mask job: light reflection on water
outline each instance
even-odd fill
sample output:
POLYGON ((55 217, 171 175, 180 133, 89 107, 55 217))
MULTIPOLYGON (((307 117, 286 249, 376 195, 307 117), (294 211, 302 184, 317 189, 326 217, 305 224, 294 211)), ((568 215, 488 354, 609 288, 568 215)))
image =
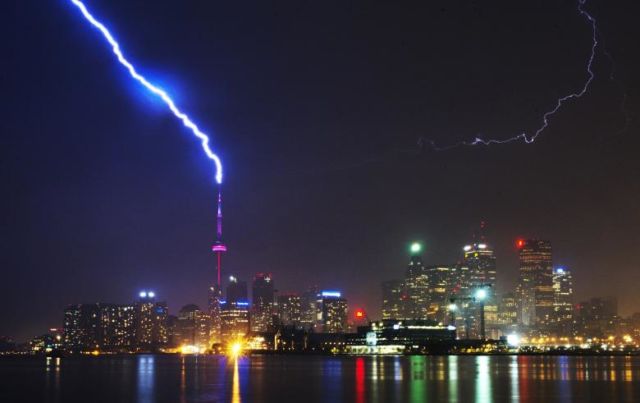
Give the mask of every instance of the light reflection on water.
POLYGON ((155 361, 155 357, 152 355, 142 355, 137 357, 138 360, 137 365, 137 390, 138 394, 137 401, 143 403, 150 403, 154 401, 154 383, 155 361))
POLYGON ((481 402, 574 401, 640 401, 640 357, 492 356, 432 356, 348 357, 304 356, 253 356, 234 359, 210 356, 140 356, 84 358, 52 358, 35 361, 34 367, 24 366, 10 367, 0 360, 0 374, 24 370, 25 385, 0 385, 8 391, 6 401, 84 402, 88 401, 183 402, 202 401, 241 402, 264 401, 290 402, 343 401, 359 403, 397 401, 424 402, 446 402, 469 401, 481 402), (35 399, 11 399, 12 392, 20 395, 45 391, 45 400, 40 393, 35 399), (34 377, 28 377, 32 369, 34 377))

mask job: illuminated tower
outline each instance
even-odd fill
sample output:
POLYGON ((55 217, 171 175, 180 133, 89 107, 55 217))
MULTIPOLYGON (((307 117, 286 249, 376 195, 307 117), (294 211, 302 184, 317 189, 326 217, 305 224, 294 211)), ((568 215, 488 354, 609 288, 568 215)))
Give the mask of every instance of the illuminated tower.
POLYGON ((222 241, 222 202, 221 191, 219 188, 217 204, 216 240, 212 247, 212 251, 216 254, 217 268, 217 274, 216 281, 209 289, 208 306, 209 304, 209 315, 211 319, 210 334, 210 338, 213 343, 220 343, 221 339, 221 310, 220 303, 222 298, 221 279, 221 264, 222 254, 228 250, 222 241))
POLYGON ((222 204, 221 189, 218 193, 217 212, 217 233, 216 240, 212 247, 212 251, 216 254, 217 260, 217 285, 220 289, 221 281, 221 261, 222 253, 226 252, 227 248, 222 241, 222 204))

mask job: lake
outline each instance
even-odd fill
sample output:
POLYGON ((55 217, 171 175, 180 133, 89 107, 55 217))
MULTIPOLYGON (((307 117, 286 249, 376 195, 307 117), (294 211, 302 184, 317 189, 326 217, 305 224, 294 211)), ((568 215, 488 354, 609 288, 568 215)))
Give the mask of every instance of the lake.
POLYGON ((214 356, 133 355, 117 356, 49 358, 39 357, 0 357, 0 402, 143 402, 375 402, 568 402, 640 402, 640 357, 522 356, 433 356, 357 357, 298 355, 261 355, 233 358, 214 356))

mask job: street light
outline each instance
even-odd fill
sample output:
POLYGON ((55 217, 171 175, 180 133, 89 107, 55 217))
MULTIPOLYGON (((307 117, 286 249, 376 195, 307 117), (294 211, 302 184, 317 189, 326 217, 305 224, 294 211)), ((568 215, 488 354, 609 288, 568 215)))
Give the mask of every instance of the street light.
POLYGON ((487 297, 487 293, 485 289, 483 288, 481 288, 477 290, 475 294, 475 298, 480 301, 482 301, 487 297))

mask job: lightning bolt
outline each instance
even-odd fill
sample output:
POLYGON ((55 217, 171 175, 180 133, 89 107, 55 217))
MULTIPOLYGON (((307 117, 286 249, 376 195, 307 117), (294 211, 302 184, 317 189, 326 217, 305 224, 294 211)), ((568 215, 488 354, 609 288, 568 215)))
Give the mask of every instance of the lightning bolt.
POLYGON ((214 153, 210 146, 210 138, 198 128, 198 126, 183 112, 177 107, 166 91, 148 81, 145 77, 138 73, 132 63, 126 59, 118 43, 108 29, 90 13, 84 3, 79 0, 70 0, 80 11, 86 20, 99 30, 104 38, 109 44, 118 61, 128 72, 130 76, 152 93, 161 99, 175 116, 200 140, 202 148, 209 159, 214 162, 216 170, 215 179, 218 184, 222 184, 222 166, 220 158, 214 153))
POLYGON ((488 146, 498 144, 504 144, 519 141, 523 141, 528 144, 533 143, 537 138, 549 125, 549 119, 559 111, 563 105, 568 101, 580 98, 587 92, 590 85, 595 77, 592 67, 598 45, 597 25, 594 17, 583 8, 587 0, 578 0, 577 9, 580 15, 591 25, 592 31, 592 44, 586 67, 588 77, 580 89, 572 93, 566 95, 558 99, 554 107, 542 115, 542 124, 534 133, 530 135, 525 132, 506 139, 485 139, 477 137, 470 141, 462 141, 445 146, 439 146, 434 141, 423 138, 418 139, 418 145, 422 147, 428 144, 433 150, 440 151, 444 151, 464 146, 476 146, 481 145, 488 146))

